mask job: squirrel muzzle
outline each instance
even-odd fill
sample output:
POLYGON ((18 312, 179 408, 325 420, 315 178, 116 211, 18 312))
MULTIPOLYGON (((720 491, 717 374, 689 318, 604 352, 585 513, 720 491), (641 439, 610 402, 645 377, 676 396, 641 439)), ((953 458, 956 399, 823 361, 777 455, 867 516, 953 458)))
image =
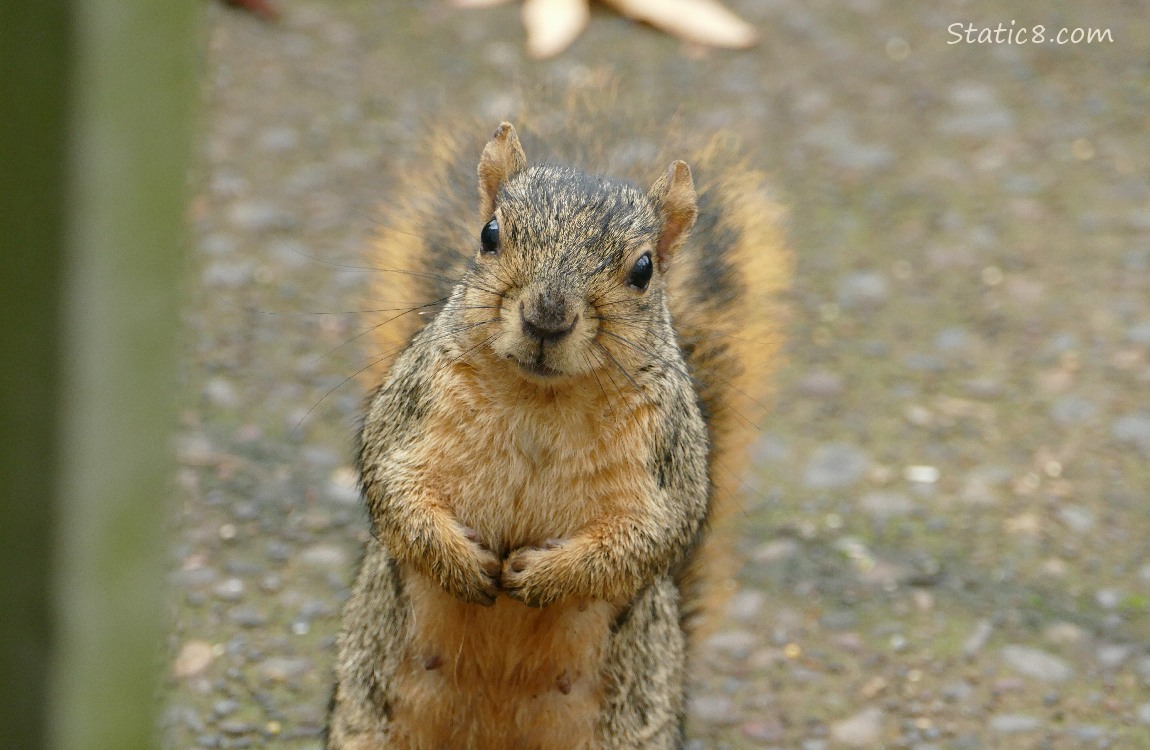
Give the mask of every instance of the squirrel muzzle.
POLYGON ((570 305, 562 292, 553 288, 527 294, 520 300, 519 309, 523 334, 544 343, 558 342, 572 332, 579 318, 576 306, 570 305))

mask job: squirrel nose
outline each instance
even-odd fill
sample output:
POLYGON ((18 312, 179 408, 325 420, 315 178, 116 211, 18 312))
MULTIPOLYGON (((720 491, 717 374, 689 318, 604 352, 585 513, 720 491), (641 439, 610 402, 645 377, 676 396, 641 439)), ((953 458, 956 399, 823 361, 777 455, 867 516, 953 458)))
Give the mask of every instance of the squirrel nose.
POLYGON ((534 300, 534 304, 528 307, 521 301, 520 310, 523 333, 542 342, 554 342, 560 340, 572 331, 578 319, 577 314, 568 318, 566 301, 561 295, 548 291, 539 294, 534 300))

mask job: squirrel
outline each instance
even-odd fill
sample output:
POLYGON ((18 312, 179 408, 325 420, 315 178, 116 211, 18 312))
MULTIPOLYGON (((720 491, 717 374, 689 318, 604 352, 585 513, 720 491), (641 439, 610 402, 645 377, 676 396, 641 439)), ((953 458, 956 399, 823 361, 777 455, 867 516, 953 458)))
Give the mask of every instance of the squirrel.
POLYGON ((680 748, 684 741, 687 657, 701 622, 731 584, 732 540, 718 527, 737 502, 750 429, 761 416, 780 342, 778 293, 791 271, 778 206, 767 194, 764 174, 746 165, 731 134, 668 140, 660 149, 637 137, 611 142, 592 95, 560 119, 543 117, 519 131, 504 121, 480 153, 476 213, 473 150, 451 129, 434 130, 426 157, 407 172, 403 195, 387 211, 372 266, 383 271, 375 292, 411 311, 397 316, 382 313, 373 331, 380 383, 371 396, 359 438, 358 464, 372 532, 343 617, 326 739, 327 750, 680 748), (529 166, 523 143, 546 158, 529 166))

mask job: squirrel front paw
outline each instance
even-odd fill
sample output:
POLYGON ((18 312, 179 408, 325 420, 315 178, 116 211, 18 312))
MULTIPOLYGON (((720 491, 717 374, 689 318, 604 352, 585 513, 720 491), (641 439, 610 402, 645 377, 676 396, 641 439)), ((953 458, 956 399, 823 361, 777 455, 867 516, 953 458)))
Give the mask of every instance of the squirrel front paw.
POLYGON ((491 606, 499 592, 502 563, 496 555, 478 542, 478 534, 466 527, 460 527, 445 538, 439 558, 431 561, 426 572, 433 576, 448 593, 469 603, 491 606))
POLYGON ((549 540, 541 547, 523 547, 512 552, 502 563, 501 588, 509 597, 533 607, 547 606, 564 597, 579 594, 577 581, 571 575, 569 558, 570 550, 566 544, 557 540, 549 540))

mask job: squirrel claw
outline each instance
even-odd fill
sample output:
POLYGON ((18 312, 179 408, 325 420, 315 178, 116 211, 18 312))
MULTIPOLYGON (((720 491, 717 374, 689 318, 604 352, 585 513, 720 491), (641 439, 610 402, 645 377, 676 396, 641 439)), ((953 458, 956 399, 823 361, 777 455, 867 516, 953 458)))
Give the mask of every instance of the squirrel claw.
POLYGON ((503 561, 502 574, 500 584, 503 591, 511 598, 531 607, 541 607, 552 603, 560 597, 547 583, 550 576, 545 566, 547 561, 551 559, 561 544, 555 540, 550 540, 541 548, 528 547, 515 550, 503 561))

